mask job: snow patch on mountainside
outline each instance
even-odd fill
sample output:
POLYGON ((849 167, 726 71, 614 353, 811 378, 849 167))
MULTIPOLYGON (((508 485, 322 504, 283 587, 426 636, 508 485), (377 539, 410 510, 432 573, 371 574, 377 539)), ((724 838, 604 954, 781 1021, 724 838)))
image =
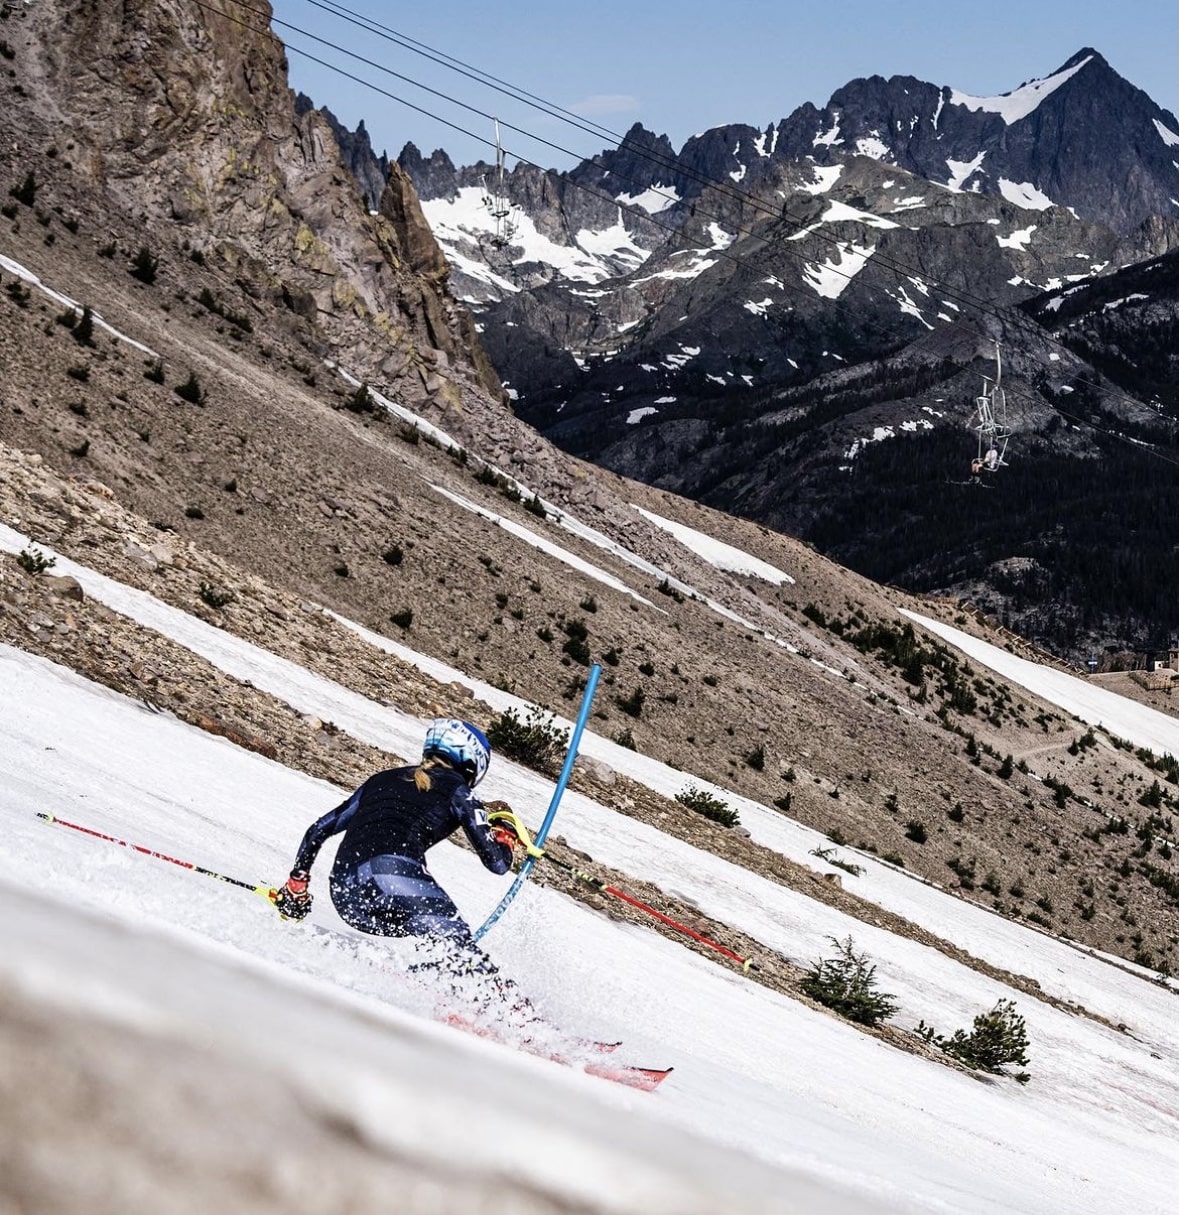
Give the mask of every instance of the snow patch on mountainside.
POLYGON ((809 262, 803 266, 802 281, 822 297, 830 299, 838 298, 875 252, 875 246, 861 246, 848 243, 837 246, 835 257, 818 264, 809 262))
MULTIPOLYGON (((599 231, 583 229, 578 232, 573 245, 559 244, 540 232, 531 216, 513 211, 514 232, 505 254, 514 265, 536 263, 551 266, 557 277, 580 282, 595 283, 635 269, 646 260, 650 252, 637 245, 623 223, 621 210, 612 226, 599 231)), ((478 187, 462 187, 453 199, 440 198, 423 201, 422 208, 430 228, 450 263, 471 278, 503 291, 516 292, 518 288, 483 262, 476 253, 495 232, 495 221, 484 202, 484 192, 478 187)))
POLYGON ((636 195, 621 194, 616 196, 615 201, 624 206, 636 207, 652 215, 661 213, 682 200, 673 186, 655 185, 636 195))
POLYGON ((986 155, 986 151, 981 151, 972 161, 959 161, 947 158, 946 164, 950 175, 945 185, 953 191, 960 192, 964 190, 964 184, 980 167, 986 155))
POLYGON ((1033 80, 1006 94, 988 97, 978 97, 951 89, 950 104, 960 105, 973 111, 983 111, 997 113, 1009 125, 1025 117, 1036 109, 1042 101, 1065 83, 1091 60, 1092 56, 1088 56, 1083 60, 1069 68, 1041 80, 1033 80))
POLYGON ((1026 209, 1042 210, 1057 205, 1032 183, 1028 182, 1016 183, 1004 178, 999 178, 999 187, 1001 195, 1009 202, 1026 209))

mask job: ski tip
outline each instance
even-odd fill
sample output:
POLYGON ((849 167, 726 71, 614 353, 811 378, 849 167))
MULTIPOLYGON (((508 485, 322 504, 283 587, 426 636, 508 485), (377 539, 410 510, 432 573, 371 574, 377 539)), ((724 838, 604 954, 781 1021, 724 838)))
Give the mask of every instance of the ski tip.
POLYGON ((674 1069, 656 1069, 625 1065, 601 1064, 591 1064, 584 1069, 588 1074, 643 1091, 655 1091, 674 1069))

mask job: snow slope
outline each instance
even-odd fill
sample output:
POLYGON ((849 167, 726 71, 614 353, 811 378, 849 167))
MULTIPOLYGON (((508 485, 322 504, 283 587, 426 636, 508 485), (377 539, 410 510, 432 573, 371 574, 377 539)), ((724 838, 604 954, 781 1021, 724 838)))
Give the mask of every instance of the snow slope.
MULTIPOLYGON (((404 982, 407 946, 365 942, 355 952, 302 926, 283 924, 260 898, 35 818, 38 809, 250 881, 280 879, 305 826, 343 793, 187 726, 22 652, 0 648, 0 812, 8 846, 0 902, 18 909, 0 964, 4 985, 49 1005, 65 990, 70 1010, 144 1034, 164 1032, 249 1060, 296 1087, 313 1071, 317 1098, 359 1122, 367 1139, 408 1156, 428 1156, 430 1128, 504 1118, 518 1133, 473 1167, 504 1166, 533 1191, 601 1209, 1026 1212, 1170 1210, 1179 1177, 1179 1089, 1175 994, 1165 987, 868 860, 856 889, 995 963, 1036 977, 1051 991, 1129 1028, 1128 1034, 1014 994, 1031 1036, 1031 1085, 983 1082, 887 1046, 649 933, 610 921, 555 893, 529 884, 485 944, 554 1022, 575 1033, 623 1039, 627 1059, 677 1069, 657 1094, 638 1094, 434 1024, 429 998, 404 982), (288 1010, 260 1031, 250 1001, 288 1010), (205 976, 196 1000, 176 973, 198 965, 205 976), (425 1102, 425 1122, 396 1116, 425 1102)), ((1010 991, 939 952, 884 933, 570 793, 557 830, 596 858, 694 899, 701 909, 799 961, 827 953, 827 938, 852 936, 876 960, 882 987, 900 999, 899 1025, 924 1020, 949 1033, 1010 991)), ((220 667, 371 742, 410 756, 421 740, 422 723, 333 684, 116 582, 58 559, 95 596, 203 654, 220 667)), ((471 921, 481 921, 505 889, 466 852, 445 844, 432 853, 432 867, 471 921)), ((726 792, 757 840, 800 859, 819 837, 780 815, 726 792)), ((535 823, 548 799, 549 784, 501 759, 486 780, 486 796, 505 796, 535 823)), ((677 791, 689 777, 591 736, 584 749, 664 791, 677 791)), ((331 848, 317 866, 315 923, 339 928, 323 887, 331 848)))

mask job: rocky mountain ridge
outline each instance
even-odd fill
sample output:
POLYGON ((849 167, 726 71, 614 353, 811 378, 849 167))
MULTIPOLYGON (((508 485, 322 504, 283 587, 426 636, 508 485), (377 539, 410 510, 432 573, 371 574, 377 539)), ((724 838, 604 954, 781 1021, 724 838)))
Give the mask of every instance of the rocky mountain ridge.
MULTIPOLYGON (((422 193, 424 213, 451 263, 455 288, 478 315, 482 339, 521 416, 565 448, 609 467, 811 539, 868 573, 920 589, 975 595, 1076 661, 1094 650, 1149 649, 1179 628, 1162 592, 1170 569, 1120 608, 1083 574, 1045 581, 1065 602, 1002 588, 1010 560, 1059 558, 1042 530, 996 516, 985 544, 967 533, 946 562, 940 536, 926 552, 892 542, 911 530, 887 471, 874 508, 865 509, 877 456, 858 458, 880 434, 907 448, 901 461, 930 504, 961 513, 969 504, 945 502, 944 484, 970 480, 970 461, 982 455, 972 430, 975 400, 1002 344, 1016 451, 1030 477, 1019 498, 1055 481, 1058 456, 1085 461, 1104 451, 1099 430, 1073 431, 1078 419, 1174 450, 1177 410, 1172 393, 1144 401, 1101 375, 1110 357, 1026 324, 1037 298, 1166 254, 1179 238, 1172 180, 1177 120, 1115 73, 1097 52, 1085 47, 1049 76, 989 99, 900 77, 852 81, 821 110, 808 105, 766 130, 736 125, 705 132, 676 153, 666 139, 636 127, 619 144, 562 175, 519 164, 504 180, 516 227, 509 242, 490 239, 486 165, 456 170, 442 150, 425 159, 411 146, 398 158, 422 193), (854 510, 845 493, 853 466, 857 480, 854 510), (848 380, 875 387, 847 396, 848 380)), ((1133 539, 1159 486, 1132 458, 1105 471, 1130 480, 1128 508, 1114 542, 1136 566, 1150 560, 1133 539)), ((1123 361, 1140 362, 1133 331, 1125 329, 1123 361)), ((1050 498, 1029 513, 1054 514, 1050 498)))

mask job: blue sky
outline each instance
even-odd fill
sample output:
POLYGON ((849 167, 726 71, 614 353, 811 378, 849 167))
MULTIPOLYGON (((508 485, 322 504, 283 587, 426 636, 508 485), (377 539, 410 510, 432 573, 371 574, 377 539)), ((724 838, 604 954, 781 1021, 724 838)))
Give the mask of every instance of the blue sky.
POLYGON ((503 144, 510 154, 563 169, 615 142, 604 135, 580 131, 340 18, 331 8, 360 14, 409 39, 621 135, 636 121, 670 138, 677 151, 688 137, 710 127, 740 122, 764 127, 808 100, 822 107, 832 92, 856 76, 908 75, 982 96, 1006 92, 1028 80, 1049 74, 1084 45, 1098 49, 1117 71, 1171 112, 1179 111, 1179 6, 1172 0, 989 0, 983 3, 907 0, 898 5, 856 0, 825 4, 764 0, 677 0, 677 4, 595 0, 593 4, 564 5, 548 0, 505 0, 499 4, 431 3, 395 6, 375 0, 272 0, 276 17, 308 34, 276 24, 275 30, 289 46, 291 84, 329 108, 351 128, 363 118, 377 149, 395 157, 411 139, 426 154, 442 146, 459 165, 491 157, 492 114, 504 121, 503 144), (306 59, 299 47, 428 112, 421 112, 306 59), (313 41, 310 33, 372 61, 373 67, 313 41), (440 97, 382 71, 381 67, 435 89, 440 97), (452 98, 482 112, 463 110, 452 98))

